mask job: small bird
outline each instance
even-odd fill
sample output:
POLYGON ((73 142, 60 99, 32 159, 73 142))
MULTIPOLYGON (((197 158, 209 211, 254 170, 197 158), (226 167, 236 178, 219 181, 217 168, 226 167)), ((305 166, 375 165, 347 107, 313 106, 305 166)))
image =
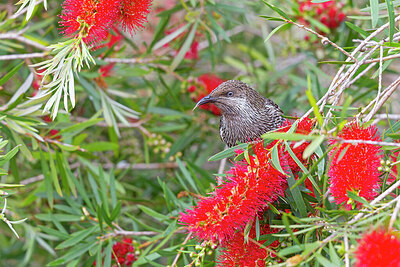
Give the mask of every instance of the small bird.
POLYGON ((283 113, 279 106, 271 100, 263 96, 244 82, 237 80, 228 80, 217 87, 208 95, 198 101, 194 109, 199 106, 208 103, 213 103, 221 110, 220 129, 219 127, 221 140, 230 147, 236 146, 237 142, 245 143, 257 139, 263 134, 279 127, 283 122, 283 113))

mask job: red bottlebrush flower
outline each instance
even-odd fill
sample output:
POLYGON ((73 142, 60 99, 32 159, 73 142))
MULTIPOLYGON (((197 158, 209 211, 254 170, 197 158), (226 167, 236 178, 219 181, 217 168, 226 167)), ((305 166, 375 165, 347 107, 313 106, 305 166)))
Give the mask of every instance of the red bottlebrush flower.
MULTIPOLYGON (((297 127, 295 133, 307 135, 312 131, 314 127, 314 122, 308 117, 301 120, 297 120, 297 127)), ((307 164, 307 159, 303 159, 303 153, 306 148, 311 142, 305 142, 299 146, 295 142, 290 145, 293 152, 301 163, 306 166, 307 164)), ((291 155, 287 152, 281 156, 281 165, 285 162, 294 174, 298 172, 300 168, 291 155)), ((280 129, 277 130, 280 132, 287 132, 291 128, 295 121, 290 120, 286 120, 286 121, 280 129)))
MULTIPOLYGON (((228 267, 232 266, 261 267, 266 266, 266 260, 269 256, 273 258, 276 255, 272 255, 265 248, 261 247, 266 241, 262 240, 255 242, 256 234, 255 227, 253 226, 249 234, 249 239, 247 243, 244 238, 244 234, 241 232, 236 232, 232 238, 226 244, 221 250, 222 254, 218 260, 218 266, 224 266, 228 267)), ((260 230, 260 234, 263 235, 279 232, 277 229, 270 229, 269 225, 264 225, 260 230)), ((266 247, 275 248, 279 246, 279 241, 277 240, 271 244, 266 247)))
POLYGON ((202 83, 204 86, 206 90, 207 94, 211 93, 212 91, 222 83, 226 80, 223 80, 219 77, 217 75, 209 74, 204 74, 199 77, 198 78, 198 82, 202 83))
POLYGON ((115 65, 115 63, 111 63, 106 65, 105 65, 99 68, 99 72, 100 72, 102 77, 106 77, 111 76, 112 70, 115 65))
MULTIPOLYGON (((307 0, 300 3, 299 8, 300 17, 298 18, 300 23, 307 25, 311 25, 309 21, 307 21, 307 17, 311 17, 319 21, 326 26, 331 29, 335 29, 343 22, 345 18, 345 14, 342 12, 338 12, 342 9, 343 5, 342 3, 334 1, 329 1, 322 3, 312 3, 311 0, 307 0)), ((316 29, 322 33, 318 28, 316 29)))
POLYGON ((366 267, 387 266, 400 267, 400 239, 395 235, 382 229, 379 229, 363 235, 362 239, 358 242, 358 246, 355 255, 357 260, 355 266, 358 267, 366 267))
POLYGON ((228 177, 228 181, 218 186, 211 196, 202 198, 192 210, 186 210, 187 213, 181 213, 180 218, 180 222, 187 225, 188 230, 194 233, 199 239, 204 240, 218 241, 222 244, 231 237, 233 236, 236 230, 241 230, 246 224, 251 219, 268 204, 276 200, 278 195, 283 195, 286 185, 285 176, 270 165, 270 155, 269 150, 265 149, 262 142, 258 142, 252 146, 256 156, 249 156, 249 162, 243 161, 236 163, 234 167, 227 173, 232 175, 228 177))
MULTIPOLYGON (((351 209, 351 205, 346 202, 350 199, 347 195, 347 191, 354 191, 360 196, 370 200, 376 195, 375 189, 379 187, 379 173, 378 169, 382 157, 381 152, 381 147, 376 145, 359 143, 360 144, 338 144, 338 140, 329 140, 330 147, 337 145, 329 152, 329 156, 331 163, 328 173, 330 180, 330 188, 332 196, 334 196, 337 204, 345 203, 345 209, 351 209)), ((354 122, 348 126, 344 127, 342 131, 337 136, 346 140, 366 140, 379 141, 380 137, 376 135, 377 129, 373 126, 365 128, 356 122, 354 122)))
POLYGON ((98 46, 102 40, 103 40, 107 37, 107 33, 109 29, 116 21, 118 13, 119 1, 117 0, 104 0, 100 1, 92 0, 66 0, 63 4, 63 10, 60 16, 62 20, 59 24, 61 25, 62 29, 61 33, 68 37, 75 37, 81 34, 84 42, 89 45, 98 46))
POLYGON ((124 31, 128 31, 132 36, 136 31, 144 28, 143 24, 147 22, 147 16, 150 11, 151 3, 152 5, 152 0, 138 0, 134 1, 130 0, 120 0, 120 6, 119 23, 124 31))
MULTIPOLYGON (((225 81, 219 77, 219 76, 211 74, 204 74, 196 78, 196 79, 194 83, 196 84, 189 86, 188 90, 191 94, 193 101, 198 102, 199 100, 207 95, 218 86, 225 81)), ((213 114, 218 116, 222 114, 221 113, 219 109, 213 104, 208 103, 210 104, 205 104, 200 106, 199 108, 206 110, 210 110, 213 114)))

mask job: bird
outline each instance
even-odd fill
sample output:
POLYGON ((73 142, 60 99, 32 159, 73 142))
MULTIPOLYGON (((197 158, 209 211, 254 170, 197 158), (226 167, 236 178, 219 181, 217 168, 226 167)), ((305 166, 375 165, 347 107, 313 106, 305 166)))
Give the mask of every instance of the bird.
POLYGON ((229 80, 222 83, 218 86, 208 95, 198 101, 193 110, 200 106, 208 103, 212 103, 218 107, 221 111, 220 125, 219 130, 221 139, 228 147, 232 147, 236 146, 238 142, 244 143, 258 139, 265 133, 276 129, 280 127, 284 121, 283 113, 279 106, 271 100, 263 96, 247 84, 238 80, 229 80))

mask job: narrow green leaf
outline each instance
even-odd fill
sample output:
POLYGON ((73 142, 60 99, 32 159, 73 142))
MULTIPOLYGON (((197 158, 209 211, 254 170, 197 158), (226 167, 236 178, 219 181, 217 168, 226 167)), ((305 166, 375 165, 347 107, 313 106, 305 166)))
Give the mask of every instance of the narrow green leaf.
POLYGON ((200 194, 200 193, 195 182, 192 177, 190 173, 179 158, 177 158, 176 161, 178 165, 181 172, 182 172, 183 176, 185 179, 190 185, 196 193, 200 194))
POLYGON ((290 173, 287 177, 288 185, 289 185, 288 190, 292 191, 291 192, 296 205, 295 209, 296 208, 300 215, 300 216, 304 218, 307 217, 307 211, 305 203, 299 188, 298 186, 293 188, 293 186, 296 182, 294 178, 293 174, 290 173))
MULTIPOLYGON (((53 155, 51 152, 47 153, 47 154, 49 157, 50 170, 50 174, 49 174, 53 182, 55 189, 59 196, 63 196, 63 192, 61 189, 61 187, 58 178, 56 167, 54 162, 53 155)), ((51 151, 48 145, 47 144, 48 151, 51 151)))
POLYGON ((98 203, 97 208, 97 217, 99 224, 101 232, 102 231, 104 231, 103 226, 103 215, 101 206, 98 203))
POLYGON ((39 151, 40 157, 41 167, 44 177, 44 182, 46 191, 47 199, 49 205, 52 210, 53 208, 53 191, 52 182, 51 178, 50 173, 47 162, 45 161, 45 157, 43 152, 39 147, 39 151))
MULTIPOLYGON (((66 171, 69 178, 74 184, 78 191, 80 195, 88 207, 93 211, 95 210, 93 205, 88 196, 88 194, 83 185, 79 182, 75 176, 68 167, 66 170, 66 171)), ((79 178, 79 175, 78 176, 79 178)))
POLYGON ((290 223, 288 218, 288 214, 284 213, 282 215, 282 221, 285 226, 286 231, 288 232, 293 240, 297 245, 301 245, 300 241, 298 239, 294 234, 292 228, 291 230, 290 223))
POLYGON ((70 236, 70 238, 64 241, 58 245, 57 244, 56 249, 62 249, 73 246, 77 244, 81 241, 85 239, 86 237, 92 233, 97 229, 98 229, 96 224, 95 226, 90 227, 90 228, 75 232, 70 236))
POLYGON ((276 169, 280 172, 286 176, 288 175, 283 171, 283 170, 280 163, 278 150, 278 146, 276 143, 272 149, 271 153, 271 157, 272 163, 275 169, 276 169))
POLYGON ((300 134, 296 133, 276 132, 269 132, 267 133, 262 135, 262 139, 277 140, 297 141, 306 140, 313 140, 319 137, 317 136, 300 134))
POLYGON ((226 158, 236 155, 235 150, 240 149, 246 149, 247 145, 248 144, 240 144, 236 146, 231 148, 226 149, 212 156, 207 160, 210 161, 217 161, 226 158))
POLYGON ((112 254, 113 254, 112 251, 112 242, 109 240, 108 244, 105 250, 105 255, 106 255, 104 260, 104 264, 103 267, 109 267, 111 266, 112 254))
POLYGON ((66 214, 39 214, 35 215, 36 218, 43 221, 53 221, 53 217, 57 220, 61 222, 70 222, 81 221, 82 217, 83 216, 78 215, 66 214))
POLYGON ((312 141, 305 149, 303 153, 303 159, 306 159, 310 157, 320 146, 323 141, 324 141, 325 138, 326 137, 322 135, 312 141))
POLYGON ((65 240, 71 237, 70 236, 70 235, 66 233, 64 233, 55 229, 47 227, 40 225, 38 225, 38 228, 42 230, 44 232, 52 236, 54 236, 60 239, 65 240))
POLYGON ((317 253, 315 255, 317 260, 322 266, 327 267, 337 267, 337 265, 333 263, 323 256, 321 254, 317 253))
POLYGON ((102 212, 102 215, 104 220, 109 227, 114 228, 113 223, 112 225, 112 220, 110 218, 109 213, 105 208, 103 203, 100 208, 101 208, 102 212))
POLYGON ((373 209, 373 208, 366 199, 362 197, 351 191, 347 191, 347 196, 352 199, 363 204, 365 206, 371 209, 373 209))
POLYGON ((96 242, 93 242, 89 243, 83 243, 76 246, 71 249, 65 254, 59 258, 49 263, 48 266, 55 266, 63 264, 68 262, 80 256, 85 253, 91 248, 97 244, 96 242))
POLYGON ((338 266, 342 264, 342 262, 335 249, 333 244, 331 243, 333 242, 329 242, 329 254, 330 258, 333 262, 334 264, 335 262, 336 266, 338 266))
POLYGON ((263 0, 264 4, 271 8, 272 9, 281 16, 286 19, 291 21, 291 20, 287 14, 275 6, 271 4, 270 4, 264 0, 263 0))
POLYGON ((192 43, 194 39, 197 28, 199 23, 196 21, 192 27, 187 37, 179 51, 177 55, 173 60, 170 66, 170 71, 174 71, 175 69, 183 59, 185 55, 189 50, 192 43))
POLYGON ((100 142, 96 142, 88 144, 82 144, 81 147, 82 148, 90 152, 107 151, 117 149, 120 147, 116 144, 111 142, 102 141, 98 141, 100 142))
POLYGON ((163 222, 169 220, 169 217, 155 211, 147 207, 142 205, 138 205, 139 208, 144 212, 153 218, 157 219, 158 220, 163 222))
POLYGON ((278 26, 271 31, 266 38, 265 37, 264 43, 267 43, 270 38, 276 33, 283 31, 290 28, 291 26, 291 24, 287 23, 283 24, 282 24, 278 26))
POLYGON ((4 84, 6 82, 17 73, 20 68, 26 63, 24 61, 22 62, 16 66, 9 72, 2 77, 0 79, 0 86, 4 84))
POLYGON ((111 221, 115 220, 115 218, 119 215, 121 208, 121 201, 118 201, 118 202, 115 206, 111 213, 110 218, 111 221))
POLYGON ((379 10, 379 0, 370 0, 371 12, 371 19, 372 27, 375 28, 378 22, 379 10))
POLYGON ((107 215, 110 214, 108 203, 107 184, 105 177, 105 174, 101 166, 99 166, 98 171, 99 175, 98 177, 100 188, 100 195, 102 202, 102 204, 104 208, 107 215))
POLYGON ((389 41, 391 44, 393 40, 393 36, 395 31, 395 16, 393 4, 392 0, 385 0, 387 5, 388 14, 389 18, 389 41))
MULTIPOLYGON (((345 21, 345 24, 351 29, 355 31, 360 34, 363 38, 365 38, 369 36, 369 33, 361 28, 352 23, 351 23, 347 21, 345 21)), ((371 39, 378 42, 379 41, 381 40, 379 40, 375 37, 373 38, 371 39)))
POLYGON ((185 24, 185 25, 179 28, 170 34, 167 35, 159 41, 154 45, 153 50, 155 50, 162 47, 166 44, 170 42, 176 38, 180 35, 182 34, 189 28, 190 24, 185 24))
POLYGON ((0 155, 0 166, 4 165, 7 162, 13 157, 14 157, 19 150, 20 146, 21 145, 19 145, 15 147, 6 154, 4 155, 0 155))
POLYGON ((93 118, 86 121, 78 123, 74 123, 73 125, 68 127, 61 130, 60 129, 60 134, 63 135, 64 138, 77 135, 85 129, 98 123, 104 120, 102 119, 104 118, 93 118))
POLYGON ((307 75, 307 81, 308 89, 306 90, 306 94, 311 106, 312 106, 314 114, 318 121, 318 122, 322 127, 323 123, 323 120, 318 107, 316 103, 316 99, 313 97, 312 92, 311 76, 309 75, 307 75))

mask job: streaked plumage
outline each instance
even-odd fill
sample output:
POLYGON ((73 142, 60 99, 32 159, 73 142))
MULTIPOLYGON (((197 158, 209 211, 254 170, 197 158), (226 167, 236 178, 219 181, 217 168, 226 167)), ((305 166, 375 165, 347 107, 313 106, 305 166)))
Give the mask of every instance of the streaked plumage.
POLYGON ((226 143, 229 147, 235 146, 238 141, 242 143, 257 139, 263 134, 279 127, 283 121, 283 113, 277 104, 260 94, 244 82, 236 80, 230 80, 223 83, 216 88, 207 96, 202 99, 197 103, 196 107, 206 103, 214 103, 220 109, 222 114, 220 122, 220 134, 222 141, 226 143))

